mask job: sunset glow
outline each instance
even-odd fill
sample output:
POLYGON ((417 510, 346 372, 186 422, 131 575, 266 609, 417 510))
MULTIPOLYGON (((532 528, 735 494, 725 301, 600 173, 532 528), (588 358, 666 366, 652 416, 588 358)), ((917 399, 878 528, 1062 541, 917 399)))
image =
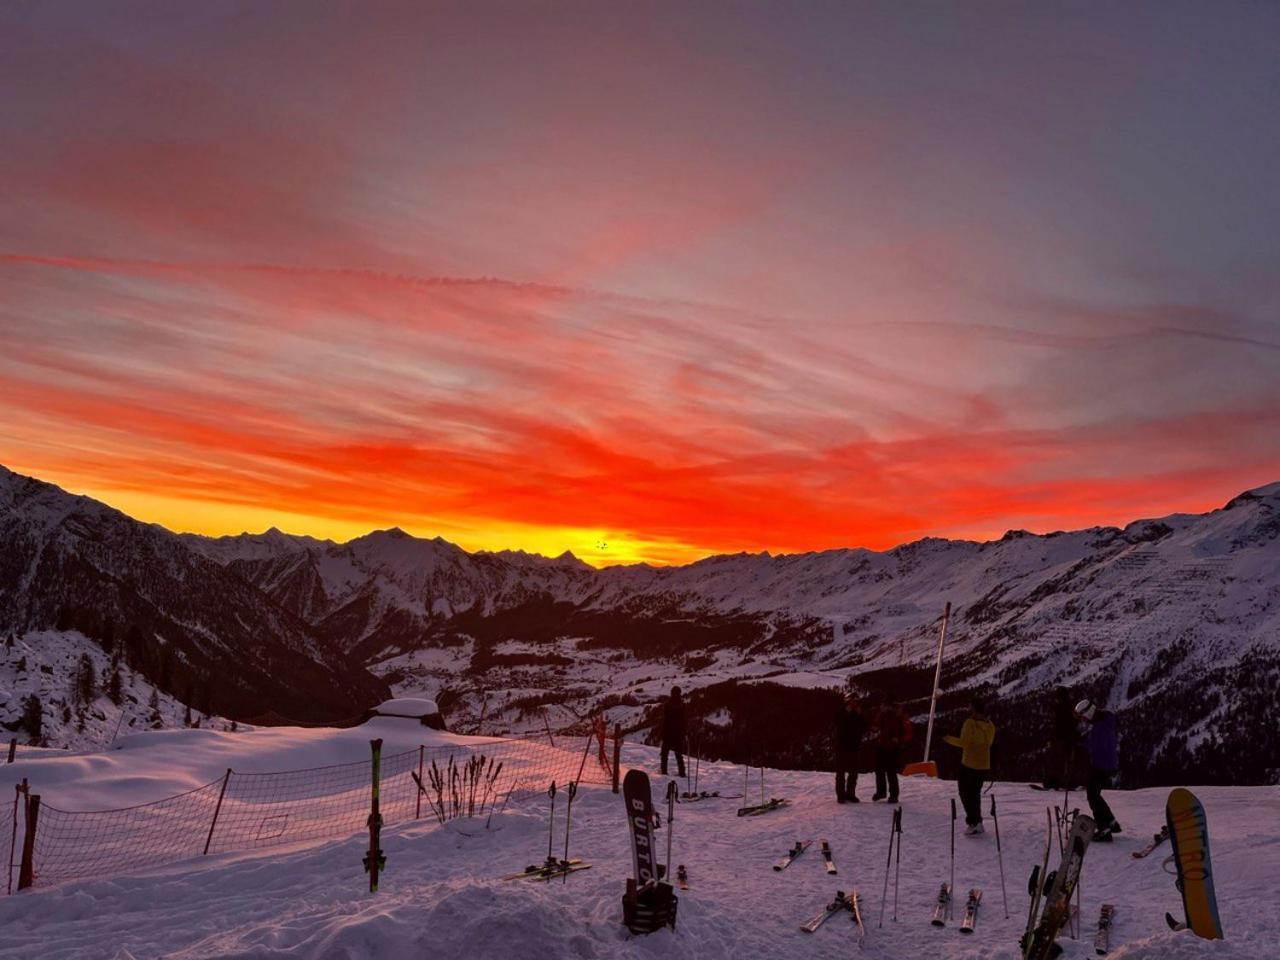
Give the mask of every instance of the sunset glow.
POLYGON ((249 7, 188 5, 155 23, 146 5, 15 5, 0 12, 0 166, 0 462, 174 529, 223 534, 271 527, 342 540, 390 525, 478 549, 572 552, 590 563, 684 562, 716 552, 889 546, 926 535, 992 538, 1011 528, 1055 530, 1214 507, 1245 488, 1280 479, 1280 144, 1275 48, 1280 7, 1196 22, 1188 8, 1125 6, 1102 33, 1086 11, 939 7, 932 18, 897 16, 896 6, 799 8, 785 31, 740 6, 695 15, 678 6, 489 7, 271 5, 248 31, 249 7))

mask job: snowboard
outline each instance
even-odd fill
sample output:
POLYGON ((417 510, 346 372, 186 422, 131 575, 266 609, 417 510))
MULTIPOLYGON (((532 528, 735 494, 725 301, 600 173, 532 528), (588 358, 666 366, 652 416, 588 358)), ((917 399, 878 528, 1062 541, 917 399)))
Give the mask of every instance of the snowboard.
POLYGON ((962 923, 960 929, 962 933, 970 934, 974 932, 979 907, 981 902, 982 892, 980 888, 971 888, 968 894, 962 923))
POLYGON ((1071 916, 1071 901, 1081 873, 1084 856, 1095 829, 1095 824, 1091 817, 1079 815, 1074 820, 1063 854, 1063 859, 1044 898, 1044 904, 1039 921, 1023 944, 1025 960, 1051 960, 1058 935, 1071 916))
POLYGON ((1187 926, 1204 939, 1221 939, 1223 935, 1214 888, 1205 811, 1197 797, 1185 788, 1177 788, 1170 792, 1166 805, 1166 819, 1173 849, 1171 860, 1176 867, 1177 886, 1182 896, 1187 926))
POLYGON ((631 769, 626 774, 623 784, 623 796, 632 844, 634 877, 637 889, 642 889, 656 883, 659 877, 654 839, 654 817, 650 781, 647 773, 638 769, 631 769))

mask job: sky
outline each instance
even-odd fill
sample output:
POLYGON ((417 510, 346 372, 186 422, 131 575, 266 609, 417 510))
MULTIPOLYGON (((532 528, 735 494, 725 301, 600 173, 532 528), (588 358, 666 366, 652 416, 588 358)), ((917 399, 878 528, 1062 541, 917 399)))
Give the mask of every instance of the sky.
POLYGON ((325 3, 15 2, 0 6, 0 463, 176 529, 218 534, 270 528, 343 539, 390 525, 478 549, 570 550, 592 563, 677 563, 718 552, 888 546, 926 536, 993 538, 1014 527, 1042 532, 1211 508, 1280 474, 1280 3, 325 3))

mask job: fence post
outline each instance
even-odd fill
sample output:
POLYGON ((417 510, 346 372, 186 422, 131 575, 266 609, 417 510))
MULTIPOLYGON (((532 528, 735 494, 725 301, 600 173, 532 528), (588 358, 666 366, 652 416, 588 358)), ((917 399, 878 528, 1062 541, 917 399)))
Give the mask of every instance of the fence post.
POLYGON ((11 739, 9 746, 7 763, 11 764, 15 761, 17 742, 17 738, 15 737, 11 739))
POLYGON ((620 760, 622 737, 622 729, 620 724, 615 724, 614 733, 613 756, 612 785, 612 791, 615 795, 619 792, 620 766, 620 760))
POLYGON ((424 756, 425 746, 420 744, 419 763, 416 796, 416 803, 415 820, 420 819, 421 813, 421 800, 423 792, 424 756))
POLYGON ((26 817, 23 847, 19 872, 18 891, 31 887, 34 881, 34 846, 36 834, 40 801, 40 795, 28 794, 26 805, 26 817))
POLYGON ((26 777, 20 783, 15 785, 15 798, 13 810, 10 852, 9 861, 6 865, 7 895, 13 893, 13 876, 12 869, 14 865, 12 853, 16 845, 17 822, 19 798, 25 795, 28 788, 26 777))
POLYGON ((554 738, 549 723, 549 714, 547 708, 544 706, 542 710, 542 714, 544 721, 544 725, 551 747, 554 748, 555 744, 554 738))
POLYGON ((227 768, 222 783, 218 799, 203 851, 203 855, 208 855, 225 793, 230 776, 232 772, 231 768, 227 768))

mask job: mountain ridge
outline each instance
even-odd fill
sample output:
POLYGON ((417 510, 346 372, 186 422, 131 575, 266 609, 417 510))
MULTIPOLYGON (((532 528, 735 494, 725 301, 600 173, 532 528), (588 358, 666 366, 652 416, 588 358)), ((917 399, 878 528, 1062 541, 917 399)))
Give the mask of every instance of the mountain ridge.
MULTIPOLYGON (((683 683, 711 714, 735 716, 721 747, 732 752, 730 728, 751 726, 742 704, 763 694, 740 686, 771 678, 773 705, 838 684, 899 695, 917 714, 925 709, 940 615, 949 602, 953 612, 948 637, 943 708, 956 711, 971 691, 979 691, 1018 710, 1014 731, 1034 749, 1045 696, 1060 683, 1120 711, 1129 728, 1127 762, 1150 778, 1186 763, 1219 776, 1223 756, 1239 764, 1251 750, 1241 732, 1262 721, 1280 678, 1280 483, 1251 488, 1206 514, 1178 514, 1044 535, 1013 531, 988 542, 927 537, 883 551, 851 547, 795 554, 743 553, 713 556, 682 566, 625 565, 597 569, 570 557, 549 558, 520 551, 469 552, 441 538, 422 539, 392 527, 339 543, 274 531, 217 538, 173 534, 91 506, 41 482, 0 473, 0 543, 9 547, 0 563, 0 629, 72 626, 91 637, 101 628, 103 587, 94 580, 78 596, 87 609, 74 624, 59 623, 60 566, 37 578, 34 566, 11 567, 25 540, 58 541, 71 569, 87 560, 132 583, 163 575, 165 562, 218 583, 200 609, 206 644, 232 653, 263 638, 347 676, 348 694, 327 701, 330 716, 351 714, 374 690, 439 697, 456 725, 518 731, 568 724, 597 709, 624 725, 644 724, 666 686, 683 683), (103 515, 111 517, 117 550, 103 561, 91 533, 103 515), (222 595, 235 598, 242 623, 218 637, 222 595), (14 486, 43 491, 47 508, 16 507, 14 486)), ((180 620, 182 592, 168 587, 143 617, 180 620)), ((1280 758, 1266 755, 1263 770, 1280 770, 1280 758)), ((259 683, 255 703, 271 699, 259 683)), ((773 762, 801 762, 781 754, 773 762)))

